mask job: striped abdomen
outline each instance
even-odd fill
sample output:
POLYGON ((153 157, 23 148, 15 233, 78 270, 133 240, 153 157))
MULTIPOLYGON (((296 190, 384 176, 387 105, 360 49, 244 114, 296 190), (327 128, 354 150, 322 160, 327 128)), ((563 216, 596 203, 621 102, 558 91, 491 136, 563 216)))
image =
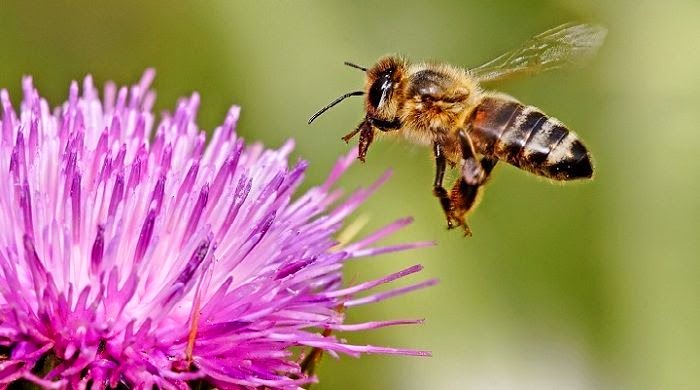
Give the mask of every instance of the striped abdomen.
POLYGON ((493 157, 538 175, 557 180, 572 180, 592 177, 593 171, 589 153, 586 148, 576 135, 557 120, 549 117, 533 106, 525 106, 518 102, 504 98, 490 96, 484 98, 474 111, 470 119, 470 136, 476 152, 488 157, 493 157))

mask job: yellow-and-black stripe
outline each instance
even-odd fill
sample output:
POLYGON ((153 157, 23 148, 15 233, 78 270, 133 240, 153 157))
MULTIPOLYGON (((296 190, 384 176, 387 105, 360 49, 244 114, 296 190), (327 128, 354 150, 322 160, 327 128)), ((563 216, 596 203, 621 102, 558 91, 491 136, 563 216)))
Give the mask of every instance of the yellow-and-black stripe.
POLYGON ((560 181, 590 178, 593 173, 590 155, 578 136, 556 119, 548 116, 533 106, 526 106, 516 101, 500 97, 488 97, 483 99, 470 118, 470 137, 477 153, 509 163, 517 167, 541 176, 560 181))

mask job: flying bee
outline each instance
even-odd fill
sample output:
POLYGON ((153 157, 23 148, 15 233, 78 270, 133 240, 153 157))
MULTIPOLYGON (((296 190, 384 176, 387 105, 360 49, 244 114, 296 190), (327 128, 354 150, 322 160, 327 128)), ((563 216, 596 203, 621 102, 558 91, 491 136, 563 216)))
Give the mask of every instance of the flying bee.
POLYGON ((423 63, 413 64, 398 56, 385 56, 369 68, 345 62, 349 66, 366 72, 365 89, 348 93, 334 100, 311 117, 309 124, 320 115, 348 97, 364 95, 365 116, 356 129, 341 138, 347 143, 359 133, 358 158, 364 162, 376 131, 397 134, 415 143, 432 146, 436 167, 433 190, 446 216, 448 228, 463 227, 466 236, 472 234, 465 217, 475 206, 483 186, 498 162, 502 161, 537 175, 558 181, 592 178, 593 170, 590 154, 577 135, 558 120, 549 116, 536 107, 525 105, 508 95, 482 89, 480 84, 520 74, 532 74, 569 65, 580 65, 592 57, 603 42, 607 31, 603 27, 585 24, 566 24, 546 31, 527 40, 518 48, 508 52, 478 67, 468 70, 446 64, 423 63), (442 184, 447 165, 459 169, 460 173, 449 194, 442 184))

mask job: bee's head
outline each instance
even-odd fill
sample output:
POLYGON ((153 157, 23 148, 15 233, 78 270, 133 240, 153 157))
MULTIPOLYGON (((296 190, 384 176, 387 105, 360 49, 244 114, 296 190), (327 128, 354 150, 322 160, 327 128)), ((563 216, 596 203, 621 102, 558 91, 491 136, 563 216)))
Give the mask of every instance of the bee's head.
POLYGON ((395 120, 400 108, 402 87, 406 66, 405 61, 398 57, 392 56, 381 58, 377 63, 367 70, 367 76, 365 86, 365 93, 366 95, 365 106, 368 116, 377 119, 389 122, 395 120))
POLYGON ((308 120, 309 125, 319 116, 345 99, 352 96, 366 95, 365 103, 366 119, 373 120, 377 123, 395 123, 400 106, 401 98, 399 94, 403 91, 404 76, 407 65, 403 59, 393 56, 388 56, 380 59, 375 65, 368 69, 361 66, 346 62, 345 65, 362 70, 367 73, 364 91, 353 91, 342 95, 318 111, 308 120))

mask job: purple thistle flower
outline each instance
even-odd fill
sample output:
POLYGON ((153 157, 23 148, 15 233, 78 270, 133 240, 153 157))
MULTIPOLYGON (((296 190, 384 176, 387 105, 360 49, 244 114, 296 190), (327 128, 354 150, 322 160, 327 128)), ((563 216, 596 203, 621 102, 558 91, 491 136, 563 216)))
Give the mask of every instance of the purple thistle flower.
POLYGON ((343 287, 342 266, 349 259, 430 245, 429 241, 382 247, 373 244, 411 222, 403 218, 356 242, 340 245, 334 239, 349 216, 388 176, 342 200, 340 191, 331 188, 356 157, 351 154, 339 160, 326 182, 293 200, 292 195, 304 176, 306 161, 287 166, 292 141, 275 151, 256 144, 247 147, 234 131, 240 108, 233 107, 208 144, 194 120, 200 100, 197 94, 180 101, 173 115, 164 114, 152 138, 154 93, 148 89, 155 72, 148 70, 136 86, 119 88, 108 82, 101 102, 90 75, 84 81, 81 95, 77 83, 71 84, 68 101, 52 111, 27 77, 23 81, 24 96, 19 113, 15 113, 6 90, 0 92, 0 332, 0 388, 15 381, 31 382, 45 388, 130 387, 183 389, 196 382, 221 388, 296 388, 316 380, 294 347, 301 347, 303 354, 358 355, 365 353, 430 355, 422 351, 350 344, 333 333, 418 323, 422 320, 399 320, 344 324, 344 308, 382 300, 436 283, 433 279, 376 293, 368 290, 422 270, 419 264, 373 281, 343 287))

